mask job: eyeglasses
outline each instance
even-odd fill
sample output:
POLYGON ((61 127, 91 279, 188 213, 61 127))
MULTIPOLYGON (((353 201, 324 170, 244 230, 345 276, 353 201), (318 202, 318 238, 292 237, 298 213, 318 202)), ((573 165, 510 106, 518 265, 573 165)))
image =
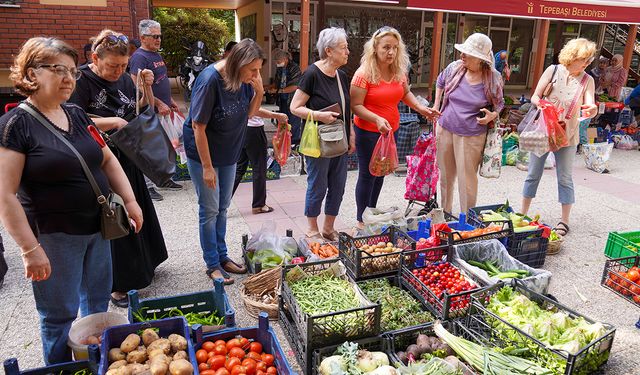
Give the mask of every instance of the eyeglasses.
POLYGON ((153 38, 153 39, 157 40, 162 38, 162 34, 144 34, 144 36, 153 38))
POLYGON ((381 33, 388 32, 394 32, 392 31, 398 32, 393 27, 387 26, 383 26, 374 32, 373 36, 374 38, 381 34, 381 33))
POLYGON ((65 77, 70 74, 75 80, 79 80, 82 75, 81 71, 76 68, 68 68, 67 66, 60 64, 45 64, 37 66, 37 69, 44 68, 48 69, 52 71, 56 74, 61 77, 65 77))
POLYGON ((117 36, 112 34, 110 34, 106 36, 96 45, 106 44, 109 46, 114 46, 120 44, 127 45, 129 44, 129 40, 126 35, 121 35, 117 36))

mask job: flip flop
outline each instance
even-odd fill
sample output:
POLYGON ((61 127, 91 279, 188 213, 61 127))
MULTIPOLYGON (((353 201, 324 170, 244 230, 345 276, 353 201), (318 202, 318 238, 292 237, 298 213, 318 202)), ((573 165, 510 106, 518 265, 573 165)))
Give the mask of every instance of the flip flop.
POLYGON ((323 237, 321 233, 317 231, 311 231, 313 232, 308 232, 305 234, 306 238, 317 240, 323 240, 323 237))
POLYGON ((336 230, 333 231, 329 233, 322 233, 322 236, 326 239, 330 241, 334 242, 339 240, 339 234, 336 230))
POLYGON ((213 277, 213 272, 218 271, 220 271, 221 274, 223 279, 224 285, 230 285, 234 283, 234 279, 230 277, 230 275, 220 267, 213 267, 215 268, 208 269, 206 272, 207 276, 211 279, 215 279, 214 275, 213 277))
POLYGON ((259 214, 272 212, 274 211, 273 207, 271 207, 267 205, 265 205, 265 206, 257 208, 252 208, 252 213, 255 214, 259 214))
POLYGON ((563 237, 567 235, 568 234, 570 230, 568 225, 562 221, 558 223, 553 229, 556 233, 563 237))

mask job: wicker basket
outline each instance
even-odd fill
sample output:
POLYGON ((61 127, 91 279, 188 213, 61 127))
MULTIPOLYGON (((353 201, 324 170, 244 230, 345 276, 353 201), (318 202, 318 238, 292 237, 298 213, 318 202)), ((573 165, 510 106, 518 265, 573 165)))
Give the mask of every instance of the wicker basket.
POLYGON ((561 238, 555 241, 550 241, 548 242, 547 251, 547 255, 553 255, 557 254, 561 251, 561 247, 564 240, 561 238))
POLYGON ((245 307, 251 317, 258 318, 259 313, 263 311, 268 314, 270 320, 278 320, 279 316, 279 306, 278 302, 282 283, 282 267, 276 267, 258 273, 247 278, 243 283, 242 296, 245 307))

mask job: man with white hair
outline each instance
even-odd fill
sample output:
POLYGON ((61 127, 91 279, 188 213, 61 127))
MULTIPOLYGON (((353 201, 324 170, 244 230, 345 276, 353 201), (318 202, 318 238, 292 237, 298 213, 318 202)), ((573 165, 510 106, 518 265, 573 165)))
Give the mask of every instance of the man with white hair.
MULTIPOLYGON (((170 115, 172 111, 177 111, 179 110, 177 105, 171 96, 171 88, 166 65, 161 56, 158 52, 160 48, 162 36, 161 31, 161 26, 157 21, 146 19, 139 22, 139 32, 141 45, 131 56, 129 62, 129 70, 134 82, 136 79, 136 75, 139 69, 143 70, 148 69, 152 71, 154 76, 154 81, 152 88, 155 99, 154 106, 157 113, 163 116, 170 115)), ((150 180, 146 179, 150 194, 153 200, 163 200, 162 195, 157 192, 153 184, 150 180)), ((173 190, 181 190, 182 186, 170 180, 169 182, 159 188, 173 190)))

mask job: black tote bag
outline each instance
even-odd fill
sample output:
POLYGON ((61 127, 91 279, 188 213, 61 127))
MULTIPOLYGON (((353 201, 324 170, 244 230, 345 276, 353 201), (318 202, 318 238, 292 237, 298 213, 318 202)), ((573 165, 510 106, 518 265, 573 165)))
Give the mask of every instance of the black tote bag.
MULTIPOLYGON (((140 113, 139 106, 136 100, 136 116, 126 125, 109 136, 110 140, 118 147, 119 151, 124 153, 149 179, 159 186, 165 185, 175 173, 176 153, 174 148, 154 110, 153 105, 148 105, 146 109, 140 113)), ((152 97, 149 92, 150 88, 143 87, 143 90, 148 103, 152 103, 152 97)), ((138 98, 138 91, 139 83, 136 81, 136 99, 138 98)), ((141 79, 140 70, 137 76, 139 82, 141 79)))

